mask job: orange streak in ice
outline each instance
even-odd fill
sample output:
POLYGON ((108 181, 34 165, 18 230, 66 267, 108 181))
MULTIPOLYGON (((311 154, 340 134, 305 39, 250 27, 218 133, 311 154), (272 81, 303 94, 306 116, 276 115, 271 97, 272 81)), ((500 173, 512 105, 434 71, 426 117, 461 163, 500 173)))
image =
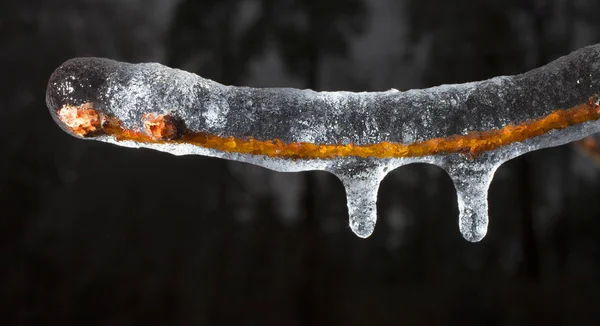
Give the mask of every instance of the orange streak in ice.
MULTIPOLYGON (((170 139, 160 138, 153 134, 123 128, 119 120, 113 117, 106 119, 102 126, 104 134, 112 135, 118 140, 129 140, 144 143, 180 143, 191 144, 224 152, 258 155, 263 155, 274 157, 305 159, 328 159, 348 156, 386 158, 414 157, 456 153, 467 154, 474 157, 486 151, 490 151, 515 142, 520 142, 546 133, 553 130, 563 129, 576 124, 599 119, 600 115, 600 105, 592 98, 589 102, 567 109, 559 109, 542 118, 525 122, 517 125, 511 124, 499 129, 484 131, 474 131, 464 135, 454 135, 442 138, 436 138, 409 144, 386 142, 363 145, 345 144, 315 144, 307 142, 285 143, 277 139, 272 140, 240 139, 232 137, 223 137, 205 133, 195 133, 188 130, 169 131, 170 134, 181 134, 180 138, 170 139)), ((63 120, 74 134, 81 136, 97 136, 96 132, 88 134, 81 133, 81 129, 72 128, 67 122, 63 120)), ((90 115, 90 104, 86 103, 79 108, 85 111, 86 115, 90 115)))

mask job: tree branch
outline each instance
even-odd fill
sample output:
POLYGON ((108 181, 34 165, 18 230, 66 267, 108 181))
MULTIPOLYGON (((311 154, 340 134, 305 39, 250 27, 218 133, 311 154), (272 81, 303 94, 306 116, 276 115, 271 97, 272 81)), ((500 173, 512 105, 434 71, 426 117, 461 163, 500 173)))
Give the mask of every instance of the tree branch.
POLYGON ((390 169, 413 162, 425 162, 440 165, 448 171, 459 191, 462 232, 469 240, 476 241, 482 238, 487 227, 487 188, 496 168, 505 161, 535 149, 561 145, 600 131, 598 95, 600 91, 600 44, 581 49, 542 67, 523 74, 464 84, 446 85, 422 90, 353 93, 349 92, 321 92, 283 88, 262 89, 221 85, 193 74, 156 64, 131 64, 96 58, 76 58, 63 63, 51 76, 47 92, 47 104, 54 119, 66 131, 78 137, 94 139, 131 147, 147 147, 178 155, 195 154, 225 158, 256 164, 279 171, 328 170, 342 179, 347 189, 350 212, 357 212, 350 226, 361 236, 368 236, 373 230, 376 218, 372 193, 359 195, 367 187, 375 187, 390 169), (369 207, 350 207, 352 203, 367 203, 369 207))

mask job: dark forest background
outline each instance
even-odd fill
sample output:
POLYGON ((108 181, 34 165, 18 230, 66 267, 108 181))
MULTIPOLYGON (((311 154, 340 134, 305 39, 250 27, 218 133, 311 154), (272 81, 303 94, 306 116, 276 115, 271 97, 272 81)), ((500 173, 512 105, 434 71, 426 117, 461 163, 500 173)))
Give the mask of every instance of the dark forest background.
POLYGON ((132 62, 155 61, 192 71, 225 84, 256 86, 287 86, 325 90, 400 90, 481 79, 528 70, 585 45, 600 42, 599 0, 180 0, 4 0, 0 2, 0 133, 0 325, 543 325, 591 325, 600 323, 600 167, 575 144, 531 153, 505 164, 496 174, 490 194, 490 228, 487 237, 477 245, 466 242, 458 232, 456 198, 451 180, 440 168, 415 164, 396 170, 385 179, 379 194, 379 221, 373 236, 363 241, 349 230, 343 186, 334 176, 323 172, 279 173, 248 165, 203 157, 177 157, 147 150, 133 150, 72 138, 55 126, 44 104, 45 86, 52 71, 67 59, 77 56, 100 56, 132 62))

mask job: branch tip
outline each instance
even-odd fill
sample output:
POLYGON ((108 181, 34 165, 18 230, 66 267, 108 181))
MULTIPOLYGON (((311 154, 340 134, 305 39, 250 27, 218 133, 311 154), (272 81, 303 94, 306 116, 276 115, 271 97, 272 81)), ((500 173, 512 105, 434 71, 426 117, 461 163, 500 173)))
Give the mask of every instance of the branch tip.
POLYGON ((97 112, 93 107, 91 103, 85 103, 79 106, 65 105, 57 111, 57 116, 73 134, 82 137, 86 137, 93 136, 102 131, 105 118, 103 114, 97 112))

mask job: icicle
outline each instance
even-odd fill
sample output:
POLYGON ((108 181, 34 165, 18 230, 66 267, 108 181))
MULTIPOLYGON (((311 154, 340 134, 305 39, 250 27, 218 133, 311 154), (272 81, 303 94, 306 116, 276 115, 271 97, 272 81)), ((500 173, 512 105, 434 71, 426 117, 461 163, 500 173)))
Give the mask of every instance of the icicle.
POLYGON ((387 169, 380 167, 364 167, 361 163, 354 166, 349 166, 344 169, 336 169, 334 172, 343 183, 346 193, 347 203, 349 218, 349 224, 353 232, 358 236, 362 238, 367 238, 373 233, 377 219, 377 199, 378 191, 381 180, 385 177, 387 169))
POLYGON ((459 212, 459 229, 465 239, 471 242, 476 242, 481 241, 487 232, 489 218, 488 217, 488 190, 496 170, 501 163, 494 163, 493 161, 479 160, 470 160, 460 156, 456 156, 444 167, 452 179, 456 189, 459 212))

